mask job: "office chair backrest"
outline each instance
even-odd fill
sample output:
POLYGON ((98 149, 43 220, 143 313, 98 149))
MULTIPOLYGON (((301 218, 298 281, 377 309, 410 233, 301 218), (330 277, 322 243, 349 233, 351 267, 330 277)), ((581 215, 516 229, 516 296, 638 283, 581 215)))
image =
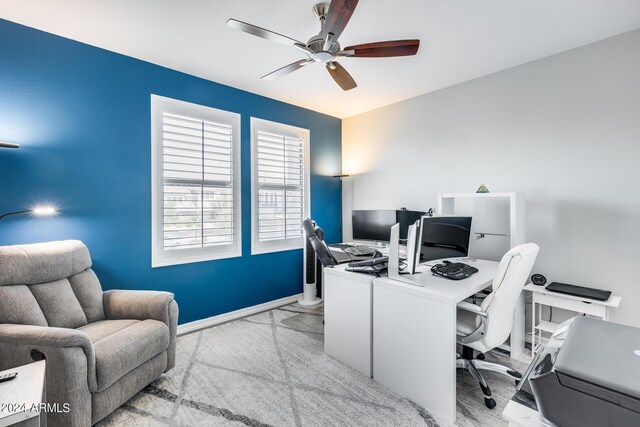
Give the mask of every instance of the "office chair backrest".
POLYGON ((485 299, 481 305, 482 309, 488 313, 487 330, 482 342, 489 348, 494 348, 502 344, 508 337, 511 332, 515 308, 523 288, 529 277, 539 251, 539 246, 533 243, 528 243, 513 248, 504 255, 499 265, 497 273, 492 284, 493 291, 485 299))
POLYGON ((302 225, 305 233, 305 235, 323 266, 326 267, 332 267, 338 264, 338 262, 329 249, 323 240, 324 236, 324 233, 321 228, 314 225, 311 219, 307 218, 302 221, 302 225))

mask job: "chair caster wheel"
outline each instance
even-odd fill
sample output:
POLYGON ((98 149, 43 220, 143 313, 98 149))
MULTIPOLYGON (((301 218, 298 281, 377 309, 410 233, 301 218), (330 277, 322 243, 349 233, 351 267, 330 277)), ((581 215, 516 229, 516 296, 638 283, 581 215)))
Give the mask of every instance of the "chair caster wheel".
POLYGON ((492 409, 496 407, 496 401, 492 398, 485 398, 484 401, 485 401, 485 405, 490 409, 492 409))
POLYGON ((479 353, 476 357, 476 359, 481 360, 485 360, 485 355, 481 353, 479 353))

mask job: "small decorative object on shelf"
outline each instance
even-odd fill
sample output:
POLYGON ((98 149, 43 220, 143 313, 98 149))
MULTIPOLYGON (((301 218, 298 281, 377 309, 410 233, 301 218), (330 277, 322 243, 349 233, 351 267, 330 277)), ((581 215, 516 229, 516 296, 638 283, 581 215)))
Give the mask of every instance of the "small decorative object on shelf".
POLYGON ((488 193, 490 192, 483 182, 477 190, 476 193, 488 193))
POLYGON ((546 284, 546 277, 541 274, 533 274, 531 278, 531 282, 535 285, 541 286, 545 284, 546 284))

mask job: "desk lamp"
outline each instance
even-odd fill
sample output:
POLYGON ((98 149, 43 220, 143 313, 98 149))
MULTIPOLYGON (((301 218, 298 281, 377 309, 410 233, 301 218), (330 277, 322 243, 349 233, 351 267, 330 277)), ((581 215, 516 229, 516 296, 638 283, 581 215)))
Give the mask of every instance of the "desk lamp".
POLYGON ((7 142, 0 141, 0 148, 19 148, 19 144, 18 144, 7 142))
POLYGON ((37 216, 50 216, 56 214, 56 209, 52 206, 37 206, 32 209, 21 210, 17 211, 10 212, 0 215, 0 220, 6 217, 11 215, 31 213, 37 216))

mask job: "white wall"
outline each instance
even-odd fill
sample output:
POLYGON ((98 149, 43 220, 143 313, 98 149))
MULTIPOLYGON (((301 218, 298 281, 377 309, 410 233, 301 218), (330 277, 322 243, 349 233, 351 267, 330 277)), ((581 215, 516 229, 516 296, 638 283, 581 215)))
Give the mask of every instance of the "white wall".
POLYGON ((483 182, 492 191, 521 191, 526 193, 526 240, 538 243, 542 249, 534 270, 552 280, 608 289, 624 298, 621 307, 612 314, 612 321, 640 326, 640 29, 609 39, 343 120, 343 173, 354 174, 343 182, 345 235, 350 236, 349 209, 396 208, 402 206, 418 209, 437 207, 437 192, 473 192, 483 182))

